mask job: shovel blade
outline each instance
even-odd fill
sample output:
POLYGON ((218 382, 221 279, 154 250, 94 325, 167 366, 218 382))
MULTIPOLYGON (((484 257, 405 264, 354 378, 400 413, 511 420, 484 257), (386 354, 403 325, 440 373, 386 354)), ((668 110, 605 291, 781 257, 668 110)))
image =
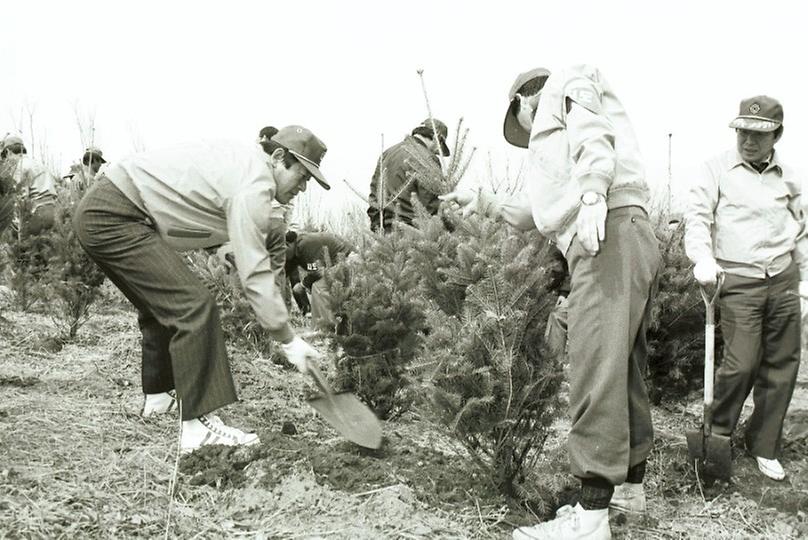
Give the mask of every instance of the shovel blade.
POLYGON ((368 448, 377 449, 381 446, 382 434, 380 422, 373 412, 352 393, 337 393, 330 396, 320 396, 308 400, 309 404, 341 435, 348 440, 358 445, 368 448))
POLYGON ((700 430, 696 431, 690 431, 686 432, 686 437, 688 449, 689 463, 693 463, 704 458, 704 436, 703 431, 700 430))
POLYGON ((703 469, 705 474, 717 479, 730 480, 732 471, 732 462, 730 436, 712 434, 704 440, 704 450, 703 469))
POLYGON ((686 432, 689 462, 697 467, 699 473, 712 479, 730 480, 732 471, 732 463, 730 437, 713 434, 705 436, 702 430, 686 432))

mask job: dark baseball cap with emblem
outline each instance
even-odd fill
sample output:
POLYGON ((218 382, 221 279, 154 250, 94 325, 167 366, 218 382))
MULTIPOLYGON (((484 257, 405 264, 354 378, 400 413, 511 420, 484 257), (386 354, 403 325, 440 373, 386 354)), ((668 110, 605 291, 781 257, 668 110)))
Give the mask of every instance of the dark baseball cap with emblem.
POLYGON ((518 103, 516 96, 519 90, 528 82, 534 79, 542 79, 546 80, 550 75, 550 71, 540 67, 519 74, 513 84, 509 92, 509 104, 504 121, 503 132, 505 139, 512 145, 523 148, 528 148, 530 133, 521 126, 516 115, 518 108, 518 103))
POLYGON ((291 125, 280 129, 272 138, 272 140, 285 147, 311 174, 324 189, 329 190, 330 186, 320 171, 319 167, 326 153, 327 149, 323 142, 307 129, 301 126, 291 125))
POLYGON ((754 131, 769 132, 774 131, 782 125, 784 117, 782 105, 776 99, 763 95, 747 98, 741 101, 739 115, 728 126, 732 128, 754 131))

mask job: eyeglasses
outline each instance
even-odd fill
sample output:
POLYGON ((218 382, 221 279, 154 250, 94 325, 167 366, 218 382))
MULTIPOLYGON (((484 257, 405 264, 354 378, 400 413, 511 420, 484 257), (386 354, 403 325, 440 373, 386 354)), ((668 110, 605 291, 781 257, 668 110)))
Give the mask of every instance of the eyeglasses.
POLYGON ((763 132, 759 131, 747 130, 739 128, 736 128, 736 133, 744 139, 749 139, 757 141, 764 139, 772 132, 763 132))
POLYGON ((11 146, 7 148, 8 151, 14 154, 27 154, 27 151, 24 146, 16 145, 15 146, 11 146))

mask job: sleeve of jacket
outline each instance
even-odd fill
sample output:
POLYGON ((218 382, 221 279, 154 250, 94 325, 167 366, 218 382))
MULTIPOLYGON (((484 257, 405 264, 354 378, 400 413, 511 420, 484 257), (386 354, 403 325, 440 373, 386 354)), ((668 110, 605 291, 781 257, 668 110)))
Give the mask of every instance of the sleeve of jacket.
POLYGON ((378 199, 379 179, 382 162, 381 156, 377 161, 371 180, 368 198, 368 206, 369 204, 368 213, 372 219, 377 216, 379 212, 378 203, 378 199))
POLYGON ((239 275, 245 295, 260 324, 268 329, 272 337, 280 341, 289 341, 294 335, 288 321, 288 313, 280 291, 276 283, 269 254, 264 243, 269 225, 271 201, 266 199, 266 195, 245 190, 234 195, 229 202, 227 216, 228 231, 239 275))
POLYGON ((415 183, 415 188, 418 199, 430 215, 437 215, 440 205, 440 201, 437 194, 416 182, 415 183))
POLYGON ((800 277, 800 281, 808 281, 808 226, 806 218, 806 214, 801 191, 801 186, 796 186, 796 195, 789 198, 788 207, 792 215, 799 225, 799 232, 796 238, 796 242, 792 257, 799 267, 800 277))
POLYGON ((581 75, 569 81, 565 86, 564 93, 565 97, 566 123, 570 147, 570 155, 574 163, 572 170, 572 177, 580 186, 582 192, 593 191, 605 197, 614 179, 616 166, 615 133, 612 123, 602 112, 602 90, 597 81, 581 75))
POLYGON ((483 214, 493 218, 501 219, 516 229, 524 231, 535 229, 536 225, 533 219, 531 203, 527 195, 523 193, 505 194, 497 194, 480 190, 478 197, 478 203, 483 214))
POLYGON ((695 179, 688 192, 685 211, 685 234, 684 241, 686 254, 694 264, 706 259, 714 258, 712 232, 719 195, 719 178, 717 172, 712 170, 709 164, 705 164, 700 175, 695 179))

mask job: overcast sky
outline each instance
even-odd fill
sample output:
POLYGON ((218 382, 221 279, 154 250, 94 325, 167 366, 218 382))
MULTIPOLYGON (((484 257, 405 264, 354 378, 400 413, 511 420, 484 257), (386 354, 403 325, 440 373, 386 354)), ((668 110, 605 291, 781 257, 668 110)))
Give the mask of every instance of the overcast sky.
POLYGON ((323 1, 224 1, 49 2, 26 0, 3 3, 0 81, 0 133, 22 129, 28 145, 32 143, 27 111, 34 110, 34 147, 45 141, 51 157, 64 170, 84 150, 75 116, 95 117, 95 142, 111 161, 134 150, 205 138, 253 139, 261 125, 301 124, 313 130, 330 147, 322 169, 335 186, 331 207, 359 201, 341 184, 344 178, 365 192, 384 138, 386 146, 397 142, 427 115, 417 70, 422 67, 433 113, 453 128, 462 116, 478 151, 465 183, 487 182, 489 155, 497 176, 518 169, 524 152, 507 146, 501 134, 509 87, 517 73, 537 66, 558 67, 584 62, 599 67, 625 105, 637 131, 651 184, 664 185, 668 175, 668 133, 673 133, 674 192, 684 184, 705 158, 735 144, 728 126, 742 98, 765 92, 784 103, 786 130, 777 151, 793 163, 801 166, 808 146, 808 96, 804 55, 808 47, 808 9, 802 1, 610 1, 604 0, 451 2, 408 0, 393 2, 323 1))

